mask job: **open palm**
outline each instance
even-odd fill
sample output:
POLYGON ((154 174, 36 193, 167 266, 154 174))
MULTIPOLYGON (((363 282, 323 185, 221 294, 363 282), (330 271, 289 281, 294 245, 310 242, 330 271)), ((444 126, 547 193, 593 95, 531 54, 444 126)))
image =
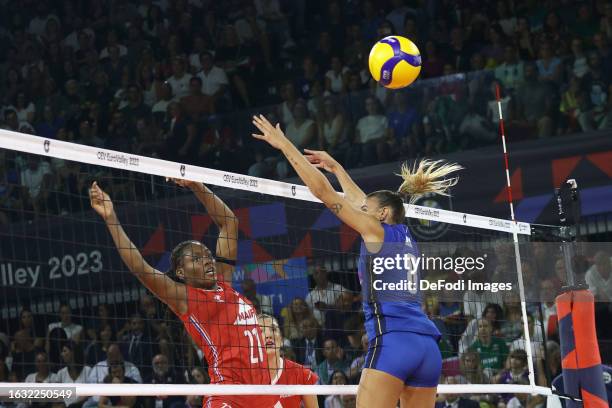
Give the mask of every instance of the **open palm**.
POLYGON ((254 115, 253 118, 253 124, 260 130, 262 134, 257 134, 253 133, 252 136, 258 139, 263 140, 270 144, 273 148, 279 149, 282 147, 282 143, 286 141, 287 139, 280 127, 280 124, 276 124, 274 127, 263 115, 254 115))

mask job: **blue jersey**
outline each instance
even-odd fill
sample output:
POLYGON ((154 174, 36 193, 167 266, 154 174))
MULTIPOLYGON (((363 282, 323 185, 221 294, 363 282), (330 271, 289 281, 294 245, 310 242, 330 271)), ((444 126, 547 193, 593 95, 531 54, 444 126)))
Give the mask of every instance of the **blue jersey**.
POLYGON ((429 335, 439 338, 440 332, 432 321, 426 316, 421 307, 421 295, 418 287, 419 277, 419 269, 412 269, 410 259, 416 259, 419 255, 418 248, 407 227, 402 224, 387 225, 383 223, 384 235, 384 241, 380 250, 375 253, 370 253, 367 249, 364 242, 361 243, 358 273, 362 287, 363 301, 363 306, 366 322, 366 331, 370 340, 385 333, 397 331, 412 332, 429 335))

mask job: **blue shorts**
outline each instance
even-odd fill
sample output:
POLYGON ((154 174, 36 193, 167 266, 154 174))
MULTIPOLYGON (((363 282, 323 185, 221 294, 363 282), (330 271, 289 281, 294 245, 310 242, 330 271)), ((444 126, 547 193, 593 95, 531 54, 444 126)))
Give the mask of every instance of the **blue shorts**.
POLYGON ((364 364, 364 368, 376 369, 392 375, 411 387, 437 387, 442 368, 442 359, 436 340, 433 336, 410 332, 401 332, 397 331, 382 334, 370 341, 364 364))

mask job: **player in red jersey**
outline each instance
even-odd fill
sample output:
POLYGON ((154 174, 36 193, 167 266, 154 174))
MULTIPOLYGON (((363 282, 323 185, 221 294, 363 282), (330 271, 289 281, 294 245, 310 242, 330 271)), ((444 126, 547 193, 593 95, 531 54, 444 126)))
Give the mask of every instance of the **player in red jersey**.
MULTIPOLYGON (((263 349, 262 334, 257 322, 256 312, 252 304, 224 282, 231 282, 237 252, 238 220, 224 202, 201 183, 175 179, 177 184, 191 189, 206 208, 219 230, 216 246, 216 258, 204 244, 197 241, 185 241, 175 247, 171 255, 171 269, 167 274, 156 270, 145 261, 137 248, 129 239, 118 220, 109 196, 94 181, 90 190, 90 199, 92 207, 104 220, 122 259, 132 273, 180 318, 191 337, 204 353, 209 365, 211 384, 271 384, 266 355, 263 349)), ((204 399, 204 408, 273 408, 277 402, 279 396, 211 396, 204 399)))
MULTIPOLYGON (((272 384, 287 385, 311 385, 316 384, 318 380, 318 376, 313 372, 307 368, 295 362, 281 356, 280 349, 283 343, 280 328, 275 318, 269 315, 263 314, 259 314, 258 320, 263 332, 266 352, 268 356, 268 363, 272 384)), ((319 407, 316 395, 281 395, 279 401, 283 408, 317 408, 319 407)))

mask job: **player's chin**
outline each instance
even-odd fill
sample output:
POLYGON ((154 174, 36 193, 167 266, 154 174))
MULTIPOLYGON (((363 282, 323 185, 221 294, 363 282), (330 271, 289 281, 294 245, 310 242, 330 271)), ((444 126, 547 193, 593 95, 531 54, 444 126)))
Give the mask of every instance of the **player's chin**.
POLYGON ((214 286, 216 284, 217 280, 216 273, 204 273, 203 275, 202 282, 205 287, 210 288, 214 286))

